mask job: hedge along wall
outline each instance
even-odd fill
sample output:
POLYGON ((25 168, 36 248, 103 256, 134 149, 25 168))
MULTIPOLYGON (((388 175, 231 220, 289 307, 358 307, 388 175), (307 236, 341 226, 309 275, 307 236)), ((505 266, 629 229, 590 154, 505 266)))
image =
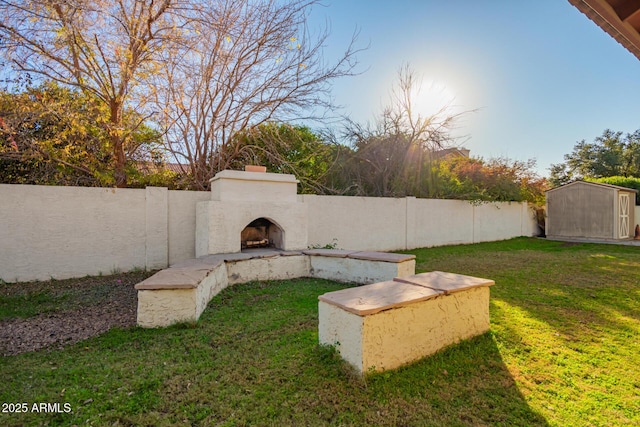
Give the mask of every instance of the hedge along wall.
MULTIPOLYGON (((126 189, 15 185, 0 184, 0 279, 7 282, 56 279, 129 271, 137 268, 158 269, 195 256, 195 219, 197 202, 210 200, 210 192, 170 191, 164 188, 126 189)), ((339 247, 347 249, 387 251, 439 245, 499 240, 524 235, 528 236, 538 234, 533 213, 526 203, 504 203, 475 206, 465 201, 405 198, 404 199, 300 195, 301 200, 308 205, 308 245, 324 245, 336 242, 339 247)))

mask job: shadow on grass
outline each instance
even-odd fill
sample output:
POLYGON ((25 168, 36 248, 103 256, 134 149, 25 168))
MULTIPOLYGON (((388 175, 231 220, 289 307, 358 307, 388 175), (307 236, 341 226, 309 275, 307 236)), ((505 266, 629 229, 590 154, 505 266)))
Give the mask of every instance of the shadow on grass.
POLYGON ((498 425, 521 426, 544 426, 549 425, 544 417, 530 408, 517 386, 502 358, 492 333, 486 334, 463 342, 416 363, 392 372, 381 373, 368 377, 367 382, 371 394, 378 400, 401 401, 405 407, 407 403, 415 404, 415 412, 405 417, 399 425, 498 425))

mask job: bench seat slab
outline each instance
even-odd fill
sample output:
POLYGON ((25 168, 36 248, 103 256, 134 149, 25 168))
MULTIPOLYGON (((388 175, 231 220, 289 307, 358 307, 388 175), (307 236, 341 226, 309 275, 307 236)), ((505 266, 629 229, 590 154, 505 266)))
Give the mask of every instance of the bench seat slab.
POLYGON ((480 278, 458 274, 438 271, 424 273, 402 277, 397 277, 393 279, 395 281, 427 288, 443 292, 447 294, 466 290, 474 287, 491 286, 495 284, 494 280, 480 278))

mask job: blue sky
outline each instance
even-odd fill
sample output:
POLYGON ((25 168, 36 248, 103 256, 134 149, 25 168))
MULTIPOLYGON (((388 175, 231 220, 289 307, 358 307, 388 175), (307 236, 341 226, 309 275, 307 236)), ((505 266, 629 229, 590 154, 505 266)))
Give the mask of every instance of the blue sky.
POLYGON ((345 107, 344 112, 359 122, 371 121, 386 102, 399 68, 406 62, 424 79, 420 107, 427 113, 434 105, 455 97, 453 102, 459 110, 478 110, 462 119, 458 133, 469 136, 464 144, 474 156, 487 158, 503 156, 518 160, 537 159, 539 175, 547 176, 549 165, 563 161, 564 154, 571 152, 576 142, 585 139, 590 142, 607 128, 628 133, 640 128, 640 61, 565 0, 424 0, 397 0, 393 2, 377 0, 328 0, 312 11, 309 23, 311 30, 329 22, 332 32, 324 53, 327 59, 336 58, 344 49, 356 28, 360 31, 359 44, 371 46, 359 55, 361 75, 336 81, 333 90, 336 102, 345 107))

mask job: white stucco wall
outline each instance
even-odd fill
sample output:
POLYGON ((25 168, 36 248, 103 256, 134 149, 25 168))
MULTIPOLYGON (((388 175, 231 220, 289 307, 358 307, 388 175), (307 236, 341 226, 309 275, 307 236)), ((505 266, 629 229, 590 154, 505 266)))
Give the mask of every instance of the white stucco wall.
POLYGON ((407 198, 407 249, 454 244, 473 243, 474 216, 474 206, 466 201, 407 198))
POLYGON ((169 265, 172 265, 183 260, 188 259, 195 258, 196 251, 195 247, 196 233, 196 206, 198 202, 210 200, 211 196, 210 192, 204 191, 176 191, 172 190, 168 192, 168 219, 169 265))
POLYGON ((526 233, 526 224, 531 223, 534 219, 532 209, 526 209, 526 205, 519 203, 504 203, 490 203, 474 206, 473 225, 473 243, 478 242, 507 239, 515 236, 526 235, 532 235, 531 229, 526 233), (529 213, 529 218, 525 217, 527 210, 529 213))
POLYGON ((538 230, 533 213, 526 203, 506 202, 475 205, 466 201, 454 200, 403 198, 384 198, 321 196, 303 195, 302 199, 308 207, 309 217, 308 241, 310 246, 330 244, 336 239, 337 247, 345 249, 387 251, 456 244, 501 240, 519 236, 537 235, 538 230))
POLYGON ((318 245, 322 246, 333 243, 333 239, 337 239, 337 246, 344 249, 361 250, 386 251, 397 250, 406 248, 406 199, 397 198, 353 197, 304 195, 300 197, 308 208, 308 242, 310 246, 318 245))
MULTIPOLYGON (((18 281, 58 279, 110 273, 138 268, 162 268, 207 252, 204 247, 197 251, 197 206, 208 207, 217 202, 199 203, 211 200, 210 192, 168 191, 164 188, 126 189, 38 186, 0 184, 0 279, 9 282, 18 281)), ((533 214, 526 204, 514 203, 489 204, 476 206, 464 201, 405 198, 380 198, 301 195, 282 212, 294 210, 291 221, 279 225, 285 228, 287 249, 303 249, 308 246, 332 244, 335 238, 339 248, 359 250, 389 251, 441 245, 497 240, 537 233, 533 214)), ((280 221, 280 211, 262 212, 260 204, 242 202, 230 202, 231 211, 218 217, 241 219, 242 226, 235 231, 226 227, 223 220, 214 225, 226 239, 239 244, 240 229, 257 217, 271 215, 276 222, 280 221), (240 208, 250 206, 246 213, 240 208)), ((201 246, 215 246, 218 236, 201 238, 201 246)))
POLYGON ((312 256, 310 259, 310 269, 311 276, 331 280, 342 282, 348 282, 360 284, 366 284, 386 281, 391 280, 396 277, 405 277, 415 274, 415 260, 413 259, 401 263, 389 262, 378 262, 359 259, 317 256, 312 256))
POLYGON ((210 180, 211 186, 211 200, 224 202, 228 201, 233 202, 245 201, 256 202, 264 202, 269 203, 275 200, 286 203, 296 203, 297 199, 297 181, 294 175, 286 174, 225 170, 216 174, 216 176, 210 180))
POLYGON ((363 372, 363 356, 362 352, 363 344, 364 317, 344 310, 334 305, 319 300, 318 308, 319 328, 319 342, 322 344, 335 346, 342 358, 352 365, 361 373, 363 372))
MULTIPOLYGON (((137 189, 89 188, 15 185, 0 185, 0 275, 0 279, 10 282, 17 281, 59 279, 88 275, 109 274, 117 270, 127 271, 137 267, 144 268, 147 262, 146 227, 146 191, 137 189)), ((153 249, 155 253, 148 253, 154 263, 163 254, 153 249)), ((158 224, 150 223, 152 228, 158 224)), ((152 192, 149 196, 159 195, 152 192)))
POLYGON ((145 262, 142 267, 150 269, 157 269, 166 267, 168 263, 168 229, 167 225, 168 217, 168 192, 166 188, 152 187, 145 188, 145 228, 144 232, 145 248, 145 262))

